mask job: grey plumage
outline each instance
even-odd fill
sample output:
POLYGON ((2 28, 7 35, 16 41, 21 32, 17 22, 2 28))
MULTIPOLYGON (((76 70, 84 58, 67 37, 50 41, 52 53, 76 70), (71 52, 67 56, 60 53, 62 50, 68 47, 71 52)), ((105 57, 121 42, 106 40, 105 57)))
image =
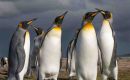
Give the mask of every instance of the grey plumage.
POLYGON ((18 26, 11 39, 9 47, 9 50, 8 59, 9 57, 8 62, 9 65, 8 70, 8 80, 23 80, 25 74, 27 70, 29 57, 30 47, 30 35, 28 31, 28 28, 31 23, 37 19, 35 18, 27 21, 23 21, 18 24, 18 26))
POLYGON ((31 59, 32 61, 32 65, 30 66, 34 67, 36 62, 35 63, 36 59, 36 56, 37 58, 40 51, 40 49, 42 42, 42 41, 44 37, 44 31, 43 34, 36 36, 34 40, 34 45, 31 58, 33 59, 31 59))
POLYGON ((74 76, 76 76, 75 63, 75 54, 76 52, 74 48, 73 50, 74 46, 75 40, 76 39, 71 40, 67 49, 67 68, 69 73, 69 77, 70 79, 74 76))
POLYGON ((13 35, 10 43, 9 52, 8 59, 9 57, 8 65, 9 63, 8 73, 9 71, 8 76, 9 77, 12 77, 12 79, 10 78, 10 80, 19 80, 17 79, 16 79, 16 75, 19 75, 16 73, 19 73, 23 67, 24 66, 25 58, 25 54, 23 44, 24 46, 24 37, 26 30, 25 30, 21 28, 17 28, 17 29, 13 35), (20 54, 21 53, 23 54, 20 54))
POLYGON ((39 75, 39 70, 38 72, 39 68, 39 56, 38 56, 40 52, 40 49, 44 38, 44 34, 45 35, 43 30, 40 28, 34 27, 35 31, 37 34, 37 35, 34 39, 34 44, 32 52, 30 56, 29 67, 28 68, 29 72, 28 75, 32 75, 30 74, 34 73, 38 79, 39 75))

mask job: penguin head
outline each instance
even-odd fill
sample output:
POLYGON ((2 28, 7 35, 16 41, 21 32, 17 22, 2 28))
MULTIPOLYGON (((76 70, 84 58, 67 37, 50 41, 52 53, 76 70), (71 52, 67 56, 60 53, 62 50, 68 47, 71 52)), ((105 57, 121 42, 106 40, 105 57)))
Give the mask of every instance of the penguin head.
POLYGON ((104 19, 109 20, 113 19, 112 18, 112 13, 109 11, 107 11, 99 9, 96 8, 96 10, 102 14, 104 19))
POLYGON ((65 16, 66 15, 68 11, 66 11, 66 12, 59 16, 55 18, 54 22, 52 23, 54 24, 52 28, 50 29, 53 31, 59 31, 57 32, 61 31, 61 25, 65 16))
POLYGON ((33 27, 37 35, 41 35, 43 33, 43 29, 39 27, 33 27))
POLYGON ((54 23, 56 25, 60 26, 62 23, 65 16, 68 12, 67 10, 66 12, 59 16, 55 18, 54 23))
POLYGON ((83 17, 83 25, 84 23, 85 22, 92 22, 92 21, 96 15, 97 15, 98 11, 94 12, 87 12, 83 17))
POLYGON ((66 15, 68 11, 66 11, 66 12, 59 16, 55 18, 54 22, 53 23, 54 25, 49 29, 47 34, 52 36, 52 35, 57 37, 60 38, 62 33, 61 25, 65 16, 66 15))
POLYGON ((32 22, 38 19, 36 18, 26 21, 21 21, 18 25, 18 27, 25 29, 27 29, 29 26, 29 24, 30 26, 32 22))

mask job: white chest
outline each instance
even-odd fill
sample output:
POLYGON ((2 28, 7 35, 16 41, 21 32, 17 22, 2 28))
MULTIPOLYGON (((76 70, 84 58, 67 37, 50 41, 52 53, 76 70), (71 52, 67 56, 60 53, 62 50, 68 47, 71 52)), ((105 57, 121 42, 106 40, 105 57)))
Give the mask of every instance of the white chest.
POLYGON ((24 45, 24 49, 26 54, 28 55, 30 51, 30 36, 29 32, 26 32, 24 45))
POLYGON ((79 62, 80 62, 83 66, 85 62, 87 64, 91 63, 89 64, 93 63, 96 64, 97 63, 98 53, 97 39, 96 36, 95 31, 91 31, 93 32, 81 32, 79 35, 78 40, 76 46, 76 60, 77 58, 79 62))
POLYGON ((40 52, 40 68, 42 73, 45 72, 51 73, 52 72, 58 72, 59 70, 60 65, 61 53, 61 32, 53 31, 54 30, 51 31, 47 34, 45 38, 42 46, 40 52))
POLYGON ((25 37, 24 45, 25 55, 25 63, 23 69, 20 73, 22 75, 23 75, 27 72, 29 59, 30 47, 30 36, 29 32, 26 32, 25 37))
MULTIPOLYGON (((79 49, 81 49, 81 51, 84 51, 85 50, 86 53, 86 49, 88 51, 90 50, 91 51, 91 48, 93 48, 94 49, 94 47, 97 48, 97 38, 96 38, 96 34, 95 31, 92 31, 92 32, 84 32, 83 30, 79 35, 79 37, 77 42, 77 47, 79 47, 79 49), (90 48, 90 49, 89 49, 90 48), (88 50, 87 49, 88 49, 88 50)), ((93 51, 93 50, 92 50, 93 51)))
POLYGON ((111 27, 109 23, 110 22, 104 21, 101 29, 99 39, 100 37, 100 45, 102 53, 103 59, 106 65, 109 65, 110 63, 113 52, 114 44, 114 39, 111 27))

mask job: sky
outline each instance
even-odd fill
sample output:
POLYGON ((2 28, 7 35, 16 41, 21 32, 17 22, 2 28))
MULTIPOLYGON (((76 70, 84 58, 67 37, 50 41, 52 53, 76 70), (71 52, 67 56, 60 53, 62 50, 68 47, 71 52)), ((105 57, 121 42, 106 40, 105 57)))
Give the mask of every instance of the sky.
MULTIPOLYGON (((129 11, 130 5, 129 6, 130 0, 0 0, 0 56, 7 56, 8 54, 9 44, 11 37, 17 26, 19 22, 33 18, 38 18, 38 20, 34 22, 35 25, 39 27, 42 27, 45 31, 50 27, 52 26, 53 21, 55 18, 55 17, 60 15, 66 11, 69 11, 67 15, 65 17, 64 21, 62 25, 63 32, 62 39, 62 48, 63 56, 67 55, 66 54, 66 50, 68 45, 68 43, 73 37, 76 30, 76 29, 81 27, 81 23, 83 15, 87 12, 91 11, 95 11, 95 8, 100 8, 102 9, 111 11, 113 14, 113 21, 112 25, 116 33, 117 49, 117 51, 118 55, 129 54, 130 54, 130 10, 129 11)), ((93 22, 94 25, 96 30, 97 33, 97 35, 100 30, 102 22, 102 17, 99 13, 99 15, 97 15, 93 22)), ((33 42, 33 38, 37 35, 32 31, 34 30, 30 29, 31 35, 31 42, 33 42)), ((32 43, 31 46, 32 47, 33 47, 32 43)))

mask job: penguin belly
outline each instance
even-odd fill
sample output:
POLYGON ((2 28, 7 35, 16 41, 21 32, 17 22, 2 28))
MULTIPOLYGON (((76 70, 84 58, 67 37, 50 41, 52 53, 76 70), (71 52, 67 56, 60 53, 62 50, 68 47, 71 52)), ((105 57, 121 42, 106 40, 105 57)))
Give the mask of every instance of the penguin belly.
POLYGON ((25 62, 24 66, 22 70, 19 74, 20 77, 24 76, 26 74, 28 67, 29 59, 30 47, 30 36, 29 32, 26 32, 24 45, 25 55, 26 55, 25 58, 25 62))
POLYGON ((103 25, 100 32, 100 46, 102 54, 103 66, 103 70, 106 70, 104 71, 108 73, 106 74, 110 74, 110 71, 109 71, 111 64, 112 57, 113 53, 114 45, 114 39, 112 35, 112 31, 110 26, 108 25, 103 25))
POLYGON ((78 37, 77 43, 76 46, 76 69, 77 75, 79 80, 96 80, 97 74, 97 69, 98 53, 98 49, 96 36, 95 31, 86 31, 88 32, 81 31, 78 37))
POLYGON ((50 36, 46 36, 46 37, 43 44, 44 44, 42 48, 41 47, 40 56, 40 68, 41 74, 49 74, 49 73, 53 75, 57 74, 58 73, 59 73, 60 64, 61 54, 61 39, 54 36, 55 37, 50 36))

